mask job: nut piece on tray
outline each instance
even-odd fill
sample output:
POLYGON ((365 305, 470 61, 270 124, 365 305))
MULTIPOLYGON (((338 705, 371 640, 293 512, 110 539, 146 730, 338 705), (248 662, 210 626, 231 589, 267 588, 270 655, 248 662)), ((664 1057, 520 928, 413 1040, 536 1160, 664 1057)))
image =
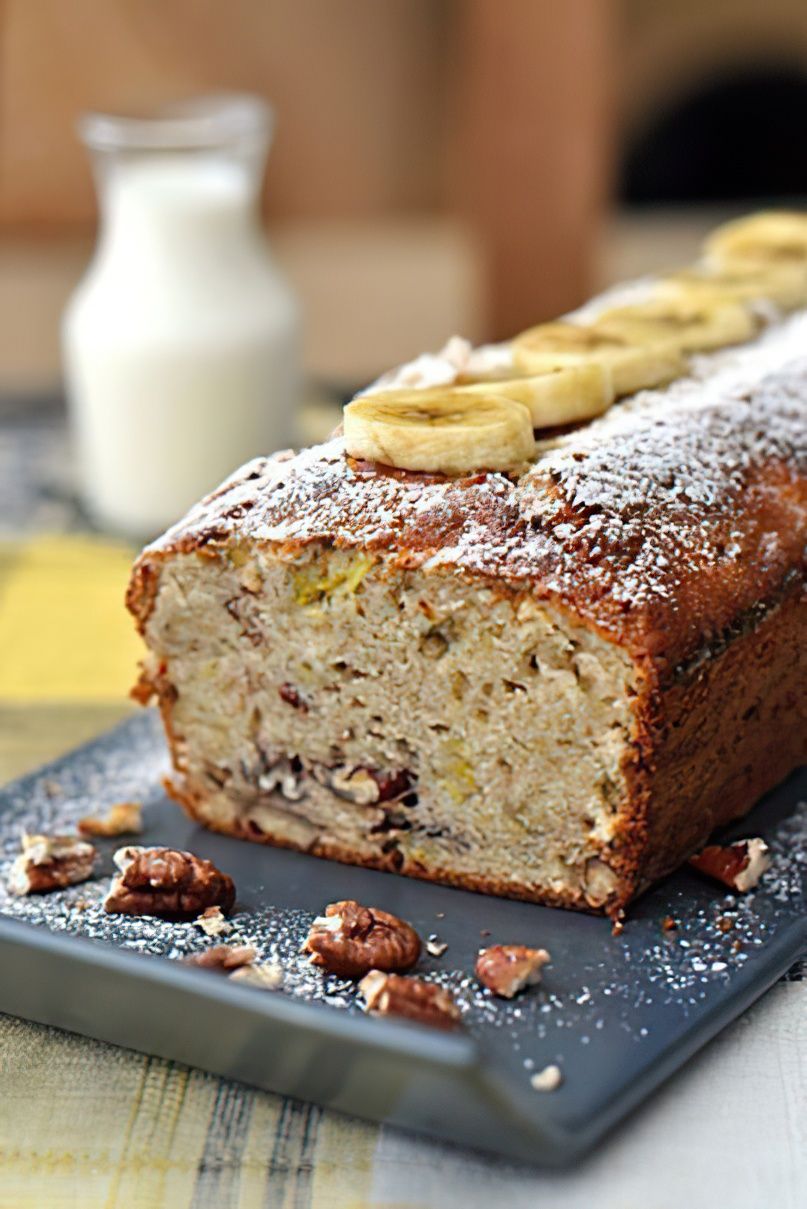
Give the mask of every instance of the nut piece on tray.
POLYGON ((27 835, 22 836, 22 851, 13 863, 9 876, 8 887, 13 894, 20 895, 43 893, 81 883, 91 878, 97 854, 93 845, 76 837, 64 836, 27 835))
POLYGON ((327 905, 324 915, 315 918, 301 950, 310 954, 311 963, 341 977, 358 979, 372 970, 390 971, 404 971, 412 968, 419 958, 421 945, 418 935, 408 923, 380 909, 364 907, 351 899, 327 905))
POLYGON ((231 981, 257 989, 267 991, 279 990, 283 983, 284 976, 282 967, 278 963, 272 962, 256 964, 252 963, 246 964, 230 973, 229 977, 231 981))
POLYGON ((414 977, 404 977, 373 969, 362 980, 359 986, 365 1000, 365 1010, 373 1015, 396 1016, 443 1029, 453 1029, 460 1021, 460 1012, 450 993, 441 987, 414 977))
POLYGON ((124 835, 138 835, 143 831, 142 816, 142 805, 137 802, 120 802, 112 805, 104 816, 87 816, 79 820, 78 827, 80 834, 84 836, 108 838, 124 835))
POLYGON ((761 838, 750 838, 727 846, 713 845, 709 846, 690 858, 689 864, 698 871, 715 879, 737 892, 744 893, 755 888, 765 871, 769 868, 771 861, 767 844, 761 838))
POLYGON ((224 945, 216 946, 191 955, 185 959, 185 964, 222 973, 227 973, 253 963, 258 951, 250 945, 224 945))
POLYGON ((216 937, 228 934, 233 931, 233 925, 225 917, 220 906, 212 906, 204 909, 199 917, 192 922, 198 927, 209 937, 216 937))
POLYGON ((475 966, 475 972, 479 982, 497 996, 509 999, 525 988, 540 983, 542 967, 550 960, 550 955, 545 949, 536 949, 521 945, 495 945, 480 951, 475 966))
POLYGON ((124 847, 115 852, 114 861, 121 872, 113 878, 104 906, 107 913, 165 916, 171 918, 194 917, 207 907, 220 906, 224 912, 229 912, 235 903, 235 887, 231 878, 217 869, 211 862, 187 852, 166 848, 124 847))
POLYGON ((550 1064, 531 1076, 530 1081, 531 1086, 534 1090, 542 1092, 550 1092, 555 1090, 560 1087, 563 1081, 563 1077, 562 1072, 559 1066, 555 1064, 550 1064))

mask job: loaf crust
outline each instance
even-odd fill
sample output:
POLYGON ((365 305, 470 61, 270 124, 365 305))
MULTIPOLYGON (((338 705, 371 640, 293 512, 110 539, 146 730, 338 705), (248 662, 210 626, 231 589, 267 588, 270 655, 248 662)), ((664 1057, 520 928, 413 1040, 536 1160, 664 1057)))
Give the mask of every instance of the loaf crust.
MULTIPOLYGON (((412 860, 405 873, 472 889, 558 905, 619 911, 640 890, 681 863, 718 826, 748 811, 761 794, 807 758, 807 617, 805 579, 807 536, 807 358, 797 355, 807 344, 807 315, 773 324, 754 345, 696 359, 691 378, 623 402, 603 418, 547 443, 535 465, 517 480, 495 472, 452 479, 357 463, 346 456, 339 437, 305 452, 257 459, 238 472, 140 556, 126 600, 147 640, 164 567, 179 556, 216 560, 243 543, 289 561, 310 547, 365 552, 391 569, 452 576, 516 600, 527 594, 615 647, 633 666, 630 741, 620 765, 626 787, 614 834, 602 850, 617 879, 603 902, 594 902, 578 887, 547 889, 412 860)), ((158 695, 177 772, 170 790, 190 813, 208 825, 244 835, 242 826, 210 818, 204 787, 188 776, 172 716, 176 692, 169 665, 153 662, 145 669, 141 696, 158 695)), ((300 842, 271 830, 255 838, 342 861, 396 869, 396 856, 369 855, 334 839, 300 842)))

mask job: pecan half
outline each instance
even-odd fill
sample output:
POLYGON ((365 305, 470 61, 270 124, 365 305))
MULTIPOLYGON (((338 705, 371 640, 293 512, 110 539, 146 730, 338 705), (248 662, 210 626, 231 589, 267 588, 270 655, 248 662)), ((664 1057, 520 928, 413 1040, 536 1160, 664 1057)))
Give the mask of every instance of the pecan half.
POLYGON ((523 945, 495 945, 480 951, 475 966, 475 972, 479 982, 497 996, 510 999, 525 988, 540 983, 542 967, 551 959, 547 950, 531 948, 523 945))
POLYGON ((218 972, 227 973, 253 963, 258 951, 249 945, 219 945, 191 955, 185 959, 185 964, 212 970, 218 972))
POLYGON ((22 837, 22 851, 13 863, 9 875, 8 886, 11 893, 22 896, 34 893, 45 893, 83 882, 91 878, 97 854, 93 844, 70 836, 26 835, 22 837))
POLYGON ((453 1029, 460 1021, 460 1011, 449 992, 438 986, 414 977, 404 977, 373 969, 362 980, 359 986, 365 1000, 365 1010, 373 1015, 396 1016, 443 1029, 453 1029))
POLYGON ((164 916, 178 918, 194 917, 205 908, 218 905, 225 912, 231 910, 235 900, 235 888, 232 879, 218 870, 211 862, 187 852, 166 848, 124 847, 114 853, 114 860, 120 872, 112 881, 104 906, 108 913, 164 916))
POLYGON ((380 909, 364 907, 351 899, 327 905, 325 915, 315 918, 301 950, 310 954, 311 963, 325 968, 328 972, 347 978, 360 978, 371 970, 404 971, 414 966, 420 954, 420 939, 412 927, 401 919, 380 909))
POLYGON ((112 805, 104 816, 88 816, 79 820, 78 830, 81 835, 106 838, 129 834, 136 835, 143 831, 142 816, 142 805, 137 802, 120 802, 112 805))
POLYGON ((699 853, 690 858, 689 863, 693 868, 719 881, 736 892, 745 893, 756 887, 760 879, 771 863, 768 847, 761 838, 751 838, 727 846, 713 845, 706 847, 699 853))

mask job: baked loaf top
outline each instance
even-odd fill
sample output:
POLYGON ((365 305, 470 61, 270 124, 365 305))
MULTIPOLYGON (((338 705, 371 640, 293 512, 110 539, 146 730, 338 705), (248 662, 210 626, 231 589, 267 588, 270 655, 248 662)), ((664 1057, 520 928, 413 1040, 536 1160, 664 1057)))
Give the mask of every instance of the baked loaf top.
POLYGON ((165 555, 246 537, 293 550, 315 541, 379 552, 406 566, 444 567, 491 578, 550 599, 613 639, 664 679, 731 636, 790 591, 803 591, 807 535, 807 316, 804 312, 771 325, 753 344, 691 359, 691 375, 663 389, 642 392, 614 406, 604 417, 540 445, 538 459, 520 478, 492 472, 451 479, 358 463, 346 457, 340 437, 294 455, 288 452, 248 463, 141 555, 130 592, 130 605, 144 623, 150 607, 151 565, 165 555))

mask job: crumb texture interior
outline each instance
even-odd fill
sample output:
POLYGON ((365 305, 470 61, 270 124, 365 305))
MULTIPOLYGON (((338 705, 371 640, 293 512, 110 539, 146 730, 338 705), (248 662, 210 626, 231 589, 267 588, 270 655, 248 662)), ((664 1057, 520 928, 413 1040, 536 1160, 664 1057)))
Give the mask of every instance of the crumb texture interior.
POLYGON ((579 905, 601 906, 613 896, 618 879, 607 863, 626 792, 624 767, 631 750, 633 666, 622 650, 531 597, 445 571, 400 570, 378 556, 313 546, 285 560, 266 544, 239 541, 211 556, 182 553, 164 563, 147 631, 153 668, 173 736, 183 795, 202 821, 217 828, 396 869, 579 905))

